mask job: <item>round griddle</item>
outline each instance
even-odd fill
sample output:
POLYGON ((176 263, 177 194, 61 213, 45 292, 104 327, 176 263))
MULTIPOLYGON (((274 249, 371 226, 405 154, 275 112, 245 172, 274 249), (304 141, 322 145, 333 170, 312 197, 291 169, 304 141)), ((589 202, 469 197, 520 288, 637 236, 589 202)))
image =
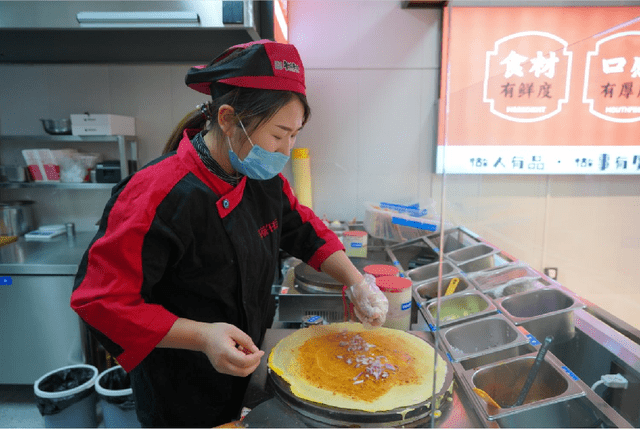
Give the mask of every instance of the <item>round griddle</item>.
MULTIPOLYGON (((439 360, 443 360, 447 365, 445 380, 442 389, 429 399, 420 403, 387 411, 377 412, 366 412, 329 406, 302 399, 293 394, 288 383, 274 372, 268 369, 269 381, 279 399, 295 411, 303 416, 325 425, 341 427, 357 426, 362 427, 385 427, 408 426, 424 423, 430 417, 432 410, 432 400, 436 400, 435 406, 443 415, 451 401, 453 386, 453 370, 442 352, 438 351, 439 360)), ((417 336, 426 341, 433 348, 433 343, 422 336, 417 336)))
MULTIPOLYGON (((341 293, 343 285, 327 274, 322 272, 317 271, 306 263, 300 263, 294 267, 294 283, 302 290, 311 293, 341 293)), ((362 272, 365 267, 372 264, 390 264, 387 262, 376 261, 364 258, 350 258, 355 267, 362 272)))

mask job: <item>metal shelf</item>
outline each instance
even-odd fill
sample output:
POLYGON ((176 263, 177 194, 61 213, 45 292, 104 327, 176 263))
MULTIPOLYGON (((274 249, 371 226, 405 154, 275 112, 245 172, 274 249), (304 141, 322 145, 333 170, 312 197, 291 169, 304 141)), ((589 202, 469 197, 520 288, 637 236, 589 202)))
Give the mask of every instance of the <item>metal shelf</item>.
MULTIPOLYGON (((118 149, 121 174, 121 179, 127 177, 131 172, 129 168, 129 160, 134 161, 137 168, 138 155, 137 148, 137 136, 114 135, 92 136, 60 135, 45 135, 0 135, 0 143, 5 142, 33 141, 48 142, 81 143, 114 143, 118 144, 118 149), (127 156, 126 144, 130 144, 130 151, 129 156, 127 156)), ((66 183, 56 183, 52 184, 48 183, 38 182, 39 183, 4 184, 0 184, 0 188, 15 188, 53 186, 57 188, 82 189, 99 188, 106 188, 114 184, 103 184, 81 183, 74 184, 66 183)))
POLYGON ((128 141, 132 141, 137 139, 137 136, 112 135, 90 136, 62 135, 50 135, 45 134, 41 135, 0 135, 0 141, 23 141, 27 140, 38 141, 56 141, 73 143, 74 142, 78 143, 83 142, 110 142, 117 143, 121 139, 128 141))
POLYGON ((36 188, 72 189, 81 190, 110 189, 117 184, 113 183, 75 183, 53 182, 26 182, 20 183, 16 182, 14 183, 0 183, 0 189, 36 188))

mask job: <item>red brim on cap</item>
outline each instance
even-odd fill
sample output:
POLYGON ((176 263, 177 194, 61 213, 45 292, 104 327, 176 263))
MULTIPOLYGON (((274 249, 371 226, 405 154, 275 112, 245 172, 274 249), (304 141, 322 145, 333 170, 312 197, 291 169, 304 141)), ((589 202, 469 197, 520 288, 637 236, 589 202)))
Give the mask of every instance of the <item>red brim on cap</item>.
MULTIPOLYGON (((277 77, 265 76, 259 76, 257 77, 242 77, 223 79, 219 81, 219 82, 234 86, 252 88, 258 88, 271 90, 294 91, 306 95, 306 88, 301 82, 293 82, 289 79, 277 77)), ((209 86, 206 91, 210 91, 209 86)))

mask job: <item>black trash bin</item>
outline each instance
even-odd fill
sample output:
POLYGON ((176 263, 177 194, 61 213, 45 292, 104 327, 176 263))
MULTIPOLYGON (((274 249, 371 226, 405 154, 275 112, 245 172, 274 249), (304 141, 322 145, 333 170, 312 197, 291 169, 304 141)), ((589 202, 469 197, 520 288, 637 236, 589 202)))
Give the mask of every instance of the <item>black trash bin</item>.
POLYGON ((95 383, 98 377, 98 369, 92 365, 80 364, 63 367, 45 374, 34 383, 34 390, 38 408, 45 421, 45 428, 97 428, 95 383))

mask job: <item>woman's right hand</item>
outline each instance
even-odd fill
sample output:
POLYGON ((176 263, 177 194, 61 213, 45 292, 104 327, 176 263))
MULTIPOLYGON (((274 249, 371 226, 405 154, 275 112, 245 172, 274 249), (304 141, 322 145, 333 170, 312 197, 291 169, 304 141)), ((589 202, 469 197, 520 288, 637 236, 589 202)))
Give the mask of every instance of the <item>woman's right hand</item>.
POLYGON ((243 377, 250 375, 258 366, 265 351, 260 351, 248 335, 233 325, 225 323, 212 323, 202 326, 200 332, 200 336, 202 344, 202 351, 206 354, 214 368, 221 373, 243 377))
POLYGON ((257 368, 264 353, 253 342, 250 336, 231 324, 223 323, 210 323, 198 322, 183 318, 178 318, 169 331, 157 346, 161 348, 176 348, 204 352, 217 372, 242 377, 248 376, 257 368))

